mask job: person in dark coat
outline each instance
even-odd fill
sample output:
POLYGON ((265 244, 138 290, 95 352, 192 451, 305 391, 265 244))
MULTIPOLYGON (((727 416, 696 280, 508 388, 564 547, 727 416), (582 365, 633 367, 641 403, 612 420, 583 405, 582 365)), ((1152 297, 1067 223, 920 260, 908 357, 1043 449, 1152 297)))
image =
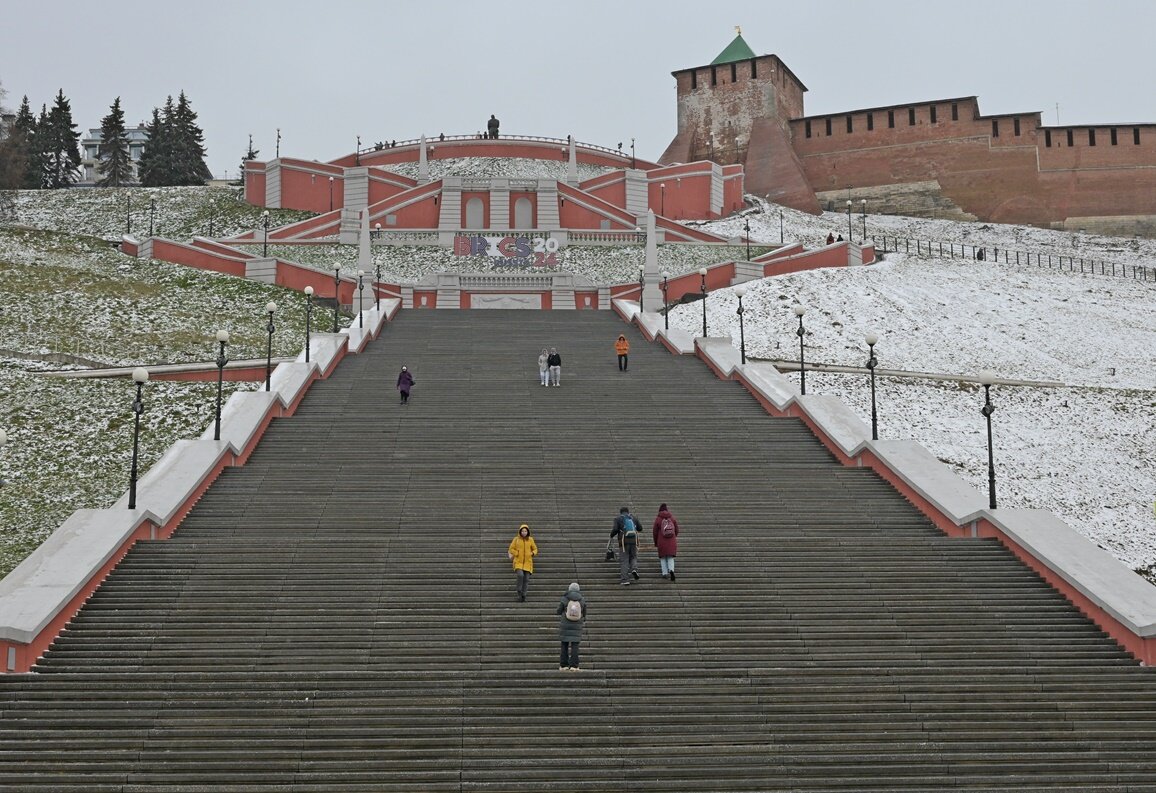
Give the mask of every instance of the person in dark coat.
POLYGON ((652 528, 652 536, 659 558, 662 575, 671 581, 675 581, 675 558, 677 554, 679 526, 677 521, 669 510, 667 504, 663 502, 660 506, 652 528))
POLYGON ((498 139, 499 135, 500 120, 496 119, 495 115, 491 114, 491 116, 487 123, 487 127, 490 139, 498 139))
POLYGON ((560 376, 562 360, 560 355, 555 348, 551 348, 547 359, 550 384, 555 387, 560 387, 560 376))
POLYGON ((826 240, 826 244, 829 245, 833 244, 835 242, 835 238, 833 234, 834 233, 829 233, 826 240))
POLYGON ((408 370, 406 366, 402 366, 401 370, 398 377, 396 386, 400 393, 400 400, 403 405, 408 404, 410 393, 415 381, 412 375, 408 370))
POLYGON ((556 611, 559 616, 560 662, 559 671, 579 671, 579 645, 581 641, 587 612, 587 603, 580 591, 579 583, 575 582, 570 584, 567 591, 562 597, 556 611), (580 618, 572 619, 569 615, 571 601, 579 604, 572 609, 580 612, 580 618))

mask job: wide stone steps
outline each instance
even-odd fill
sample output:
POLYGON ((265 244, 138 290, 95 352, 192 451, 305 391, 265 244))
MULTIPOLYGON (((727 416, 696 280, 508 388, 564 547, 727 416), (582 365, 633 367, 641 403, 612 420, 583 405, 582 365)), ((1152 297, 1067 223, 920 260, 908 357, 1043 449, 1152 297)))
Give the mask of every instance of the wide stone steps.
POLYGON ((881 479, 867 470, 841 467, 797 419, 771 419, 744 390, 631 335, 631 372, 618 374, 611 343, 624 326, 596 312, 406 312, 368 349, 311 390, 294 417, 274 422, 245 466, 225 471, 168 541, 138 543, 60 635, 32 675, 0 677, 0 789, 18 791, 804 791, 816 793, 951 791, 1156 791, 1156 679, 992 539, 947 539, 881 479), (631 504, 647 530, 658 502, 669 502, 683 525, 676 583, 660 579, 653 550, 640 554, 640 581, 620 587, 617 566, 602 559, 612 518, 621 504, 631 504), (580 672, 557 672, 557 598, 576 579, 591 603, 580 672), (506 546, 522 521, 531 524, 540 549, 527 603, 516 602, 506 546), (564 357, 562 389, 538 387, 535 358, 542 346, 558 346, 564 357), (418 378, 411 405, 400 407, 391 382, 404 362, 418 378))

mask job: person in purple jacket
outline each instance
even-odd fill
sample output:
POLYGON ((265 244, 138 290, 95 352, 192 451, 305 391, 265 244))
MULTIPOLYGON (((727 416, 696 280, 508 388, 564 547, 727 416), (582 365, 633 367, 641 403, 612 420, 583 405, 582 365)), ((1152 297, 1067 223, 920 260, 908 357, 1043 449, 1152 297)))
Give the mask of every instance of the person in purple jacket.
POLYGON ((400 393, 400 400, 403 405, 408 404, 410 393, 415 381, 412 375, 408 370, 406 366, 402 366, 401 370, 398 377, 396 386, 400 393))

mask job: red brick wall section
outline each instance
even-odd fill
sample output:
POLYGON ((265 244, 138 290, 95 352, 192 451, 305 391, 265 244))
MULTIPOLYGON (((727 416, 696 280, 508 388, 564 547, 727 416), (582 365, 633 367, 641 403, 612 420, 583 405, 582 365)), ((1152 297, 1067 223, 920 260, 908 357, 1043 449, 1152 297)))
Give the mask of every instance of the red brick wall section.
POLYGON ((820 208, 811 182, 804 170, 804 166, 791 147, 791 140, 787 131, 772 118, 756 119, 752 127, 751 144, 745 160, 745 188, 748 192, 765 197, 769 200, 803 211, 819 214, 820 208))
POLYGON ((244 194, 246 203, 256 206, 265 206, 265 197, 266 179, 263 162, 246 162, 244 173, 244 194))
POLYGON ((379 224, 384 232, 393 229, 434 229, 438 227, 440 207, 440 181, 431 185, 425 185, 399 194, 370 206, 370 216, 371 228, 379 224), (391 224, 388 220, 389 216, 393 216, 395 221, 391 224))
MULTIPOLYGON (((327 175, 310 172, 289 167, 282 163, 281 172, 281 208, 304 210, 319 213, 324 213, 330 211, 329 198, 329 183, 327 175)), ((334 178, 334 208, 341 206, 337 199, 340 176, 334 178)))
MULTIPOLYGON (((619 173, 616 180, 608 179, 600 180, 604 184, 583 184, 582 189, 587 193, 616 206, 624 207, 626 202, 625 198, 626 188, 625 181, 619 173)), ((606 176, 614 176, 612 173, 606 176)), ((598 228, 597 224, 594 228, 598 228)))
POLYGON ((227 258, 209 251, 155 237, 153 241, 152 255, 155 259, 223 273, 243 278, 245 274, 245 264, 234 259, 227 258))

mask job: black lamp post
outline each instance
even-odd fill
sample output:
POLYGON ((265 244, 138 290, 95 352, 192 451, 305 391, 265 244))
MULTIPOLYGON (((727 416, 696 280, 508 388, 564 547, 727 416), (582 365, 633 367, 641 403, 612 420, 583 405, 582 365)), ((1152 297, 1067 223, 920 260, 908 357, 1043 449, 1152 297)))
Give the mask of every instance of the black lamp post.
POLYGON ((264 231, 263 238, 263 257, 267 257, 267 249, 269 225, 269 213, 267 209, 262 212, 262 218, 264 231))
POLYGON ((136 508, 139 448, 140 417, 144 410, 142 394, 144 385, 148 379, 148 371, 141 366, 132 371, 132 378, 136 385, 136 394, 132 406, 134 418, 133 448, 130 473, 130 481, 128 509, 132 510, 136 508))
POLYGON ((866 199, 861 199, 862 240, 865 245, 867 239, 866 230, 866 206, 867 202, 866 199))
POLYGON ((215 200, 210 198, 209 203, 209 228, 208 235, 211 239, 214 235, 214 226, 215 200))
POLYGON ((265 308, 268 315, 268 320, 266 328, 267 332, 267 359, 265 389, 267 392, 271 390, 271 374, 272 370, 271 361, 272 342, 275 329, 273 319, 276 308, 275 302, 269 302, 265 308))
POLYGON ((218 378, 215 411, 214 432, 214 440, 220 440, 223 381, 223 371, 228 362, 226 350, 230 337, 228 330, 217 330, 216 339, 219 344, 219 351, 216 360, 216 365, 218 369, 218 378))
POLYGON ((663 304, 664 324, 665 330, 669 331, 669 315, 668 292, 668 282, 669 274, 666 270, 661 273, 662 281, 663 304))
POLYGON ((782 210, 779 210, 780 224, 780 244, 784 244, 784 225, 783 214, 782 210))
POLYGON ((311 329, 311 318, 314 308, 313 302, 314 288, 311 286, 306 286, 304 290, 306 298, 306 306, 305 310, 306 316, 306 329, 305 362, 310 363, 311 329))
POLYGON ((364 280, 365 272, 362 270, 358 270, 358 312, 359 328, 364 328, 364 323, 363 300, 364 280))
POLYGON ((871 414, 872 440, 878 440, 878 428, 876 402, 875 370, 877 365, 877 360, 874 353, 874 347, 878 340, 878 336, 874 332, 870 332, 865 335, 865 340, 869 348, 869 359, 866 364, 870 374, 871 414))
POLYGON ((798 327, 795 334, 799 337, 800 353, 799 359, 800 369, 800 390, 802 395, 806 395, 805 384, 804 338, 805 331, 803 324, 803 319, 806 309, 800 305, 796 305, 793 310, 798 319, 798 327))
POLYGON ((339 333, 339 318, 338 314, 340 302, 339 293, 341 278, 340 279, 341 267, 334 265, 334 272, 335 291, 334 300, 333 333, 339 333))
POLYGON ((371 236, 372 240, 376 240, 380 239, 381 233, 381 223, 375 223, 373 232, 371 236))
POLYGON ((636 168, 635 150, 635 139, 631 137, 631 168, 634 169, 636 168))
POLYGON ((852 217, 851 213, 852 207, 852 202, 849 198, 846 203, 847 210, 848 226, 848 242, 853 241, 852 224, 852 217))
POLYGON ((333 210, 333 195, 334 179, 333 175, 328 177, 329 189, 329 211, 332 212, 333 210))
POLYGON ((660 215, 665 216, 665 183, 660 183, 660 215))
POLYGON ((644 302, 645 280, 645 266, 639 266, 639 278, 640 294, 639 301, 640 313, 644 312, 644 302))
POLYGON ((741 364, 746 365, 745 344, 744 313, 742 299, 747 290, 744 286, 735 287, 735 293, 738 299, 738 307, 736 313, 740 322, 740 346, 741 364))
POLYGON ((126 235, 131 233, 131 190, 126 189, 125 193, 126 197, 126 235))
POLYGON ((746 240, 746 261, 751 261, 750 252, 750 231, 749 218, 744 218, 744 228, 746 240))
POLYGON ((707 286, 706 282, 707 270, 704 266, 698 270, 701 280, 700 290, 701 294, 703 331, 702 334, 703 338, 707 338, 707 307, 706 303, 707 293, 707 286))
POLYGON ((154 236, 155 216, 155 211, 156 203, 155 198, 150 198, 150 213, 149 236, 150 238, 154 236))
POLYGON ((997 507, 994 463, 993 454, 992 424, 991 417, 995 410, 990 398, 990 389, 995 380, 994 374, 988 370, 979 373, 978 381, 984 388, 985 393, 984 397, 985 403, 981 410, 982 415, 986 418, 987 436, 988 460, 989 506, 993 510, 997 507))

